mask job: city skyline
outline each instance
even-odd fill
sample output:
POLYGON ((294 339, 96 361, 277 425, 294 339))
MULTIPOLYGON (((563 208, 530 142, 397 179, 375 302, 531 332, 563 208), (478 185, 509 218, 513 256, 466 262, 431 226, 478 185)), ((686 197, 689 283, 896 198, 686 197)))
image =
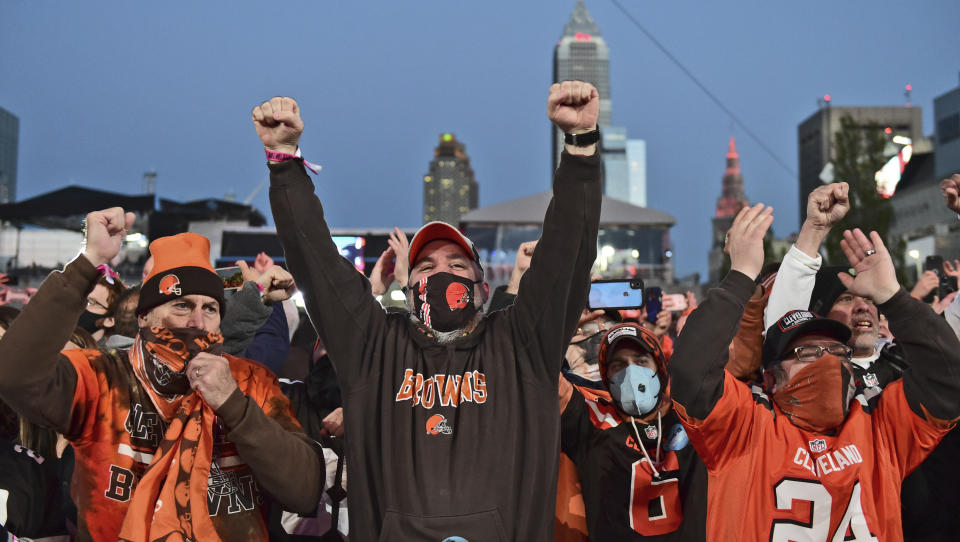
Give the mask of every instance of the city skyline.
MULTIPOLYGON (((550 144, 544 106, 552 69, 549 56, 576 3, 541 1, 517 5, 500 2, 461 6, 438 3, 370 7, 294 1, 289 8, 297 17, 266 21, 258 5, 242 1, 223 6, 142 6, 108 1, 98 12, 79 5, 7 2, 0 5, 0 47, 13 53, 0 57, 0 105, 21 119, 17 198, 22 200, 73 183, 124 193, 140 193, 144 171, 157 171, 157 194, 187 200, 236 194, 269 215, 266 189, 254 192, 267 176, 263 156, 249 121, 249 109, 277 93, 299 99, 307 126, 302 145, 305 155, 325 168, 315 180, 332 226, 417 227, 421 218, 423 165, 440 132, 450 131, 469 143, 472 165, 484 182, 481 207, 542 191, 549 176, 550 144)), ((797 125, 817 110, 816 99, 830 92, 835 105, 903 105, 903 85, 913 84, 912 103, 922 108, 925 131, 932 132, 932 99, 956 87, 960 53, 950 21, 960 20, 960 4, 943 1, 908 10, 889 0, 838 4, 823 0, 800 5, 759 5, 743 2, 701 6, 692 14, 675 6, 625 4, 638 19, 796 173, 797 125), (897 13, 895 39, 882 37, 894 31, 889 13, 897 13)), ((799 223, 797 181, 710 100, 610 2, 590 1, 587 5, 611 47, 611 84, 617 97, 616 122, 647 142, 647 205, 678 217, 672 233, 678 275, 705 271, 717 182, 716 148, 735 135, 750 185, 750 198, 776 207, 775 234, 783 238, 799 223)))

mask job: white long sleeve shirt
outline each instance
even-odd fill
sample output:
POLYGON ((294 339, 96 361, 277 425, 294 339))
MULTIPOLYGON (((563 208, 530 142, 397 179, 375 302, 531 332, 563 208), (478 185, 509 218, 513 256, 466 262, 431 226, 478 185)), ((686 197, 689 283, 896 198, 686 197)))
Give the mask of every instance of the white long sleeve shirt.
POLYGON ((764 314, 764 331, 772 325, 783 315, 792 310, 808 310, 816 279, 816 275, 822 264, 822 257, 818 254, 816 258, 812 258, 793 245, 784 257, 776 277, 764 314))

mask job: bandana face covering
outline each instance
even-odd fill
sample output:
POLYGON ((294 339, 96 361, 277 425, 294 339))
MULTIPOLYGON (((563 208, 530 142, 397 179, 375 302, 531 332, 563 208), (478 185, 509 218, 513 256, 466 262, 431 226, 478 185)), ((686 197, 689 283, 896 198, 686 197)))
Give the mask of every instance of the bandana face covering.
POLYGON ((610 378, 609 390, 613 399, 622 411, 632 416, 640 417, 649 413, 657 406, 660 390, 660 382, 656 372, 650 368, 637 365, 630 365, 615 374, 610 378))
POLYGON ((809 364, 791 378, 784 388, 773 395, 773 399, 793 424, 803 429, 821 433, 837 428, 843 423, 847 415, 854 390, 852 386, 853 376, 840 357, 830 354, 826 354, 816 361, 809 364))
POLYGON ((413 287, 414 312, 426 326, 437 331, 446 332, 462 329, 471 321, 478 311, 474 301, 474 290, 473 286, 479 282, 460 277, 451 273, 439 272, 419 280, 413 287))
POLYGON ((222 351, 223 338, 220 334, 209 332, 196 328, 178 328, 142 327, 139 333, 145 352, 143 359, 144 371, 151 384, 157 392, 163 395, 185 395, 191 392, 190 384, 185 372, 187 363, 199 353, 204 352, 219 355, 222 351))

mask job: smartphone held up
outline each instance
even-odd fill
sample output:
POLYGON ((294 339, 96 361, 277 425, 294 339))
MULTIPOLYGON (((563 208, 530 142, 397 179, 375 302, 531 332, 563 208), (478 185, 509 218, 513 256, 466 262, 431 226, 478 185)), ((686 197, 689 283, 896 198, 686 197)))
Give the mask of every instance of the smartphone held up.
POLYGON ((642 279, 614 279, 600 280, 592 282, 588 298, 588 310, 594 310, 610 309, 615 310, 636 310, 642 308, 644 304, 644 288, 642 279))

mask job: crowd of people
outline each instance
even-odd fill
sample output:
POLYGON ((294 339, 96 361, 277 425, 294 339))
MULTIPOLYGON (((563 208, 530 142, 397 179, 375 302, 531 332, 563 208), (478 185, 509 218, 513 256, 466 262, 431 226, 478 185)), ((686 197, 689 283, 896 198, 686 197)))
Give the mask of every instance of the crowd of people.
MULTIPOLYGON (((140 282, 128 288, 110 266, 136 217, 120 208, 92 211, 86 218, 84 244, 77 258, 48 277, 21 310, 0 306, 0 531, 7 540, 183 541, 198 540, 431 540, 444 542, 522 540, 756 540, 789 541, 955 540, 960 529, 960 436, 960 297, 934 295, 941 281, 937 273, 924 274, 909 293, 900 283, 883 238, 874 231, 832 231, 850 209, 848 186, 841 182, 814 189, 797 241, 781 262, 764 266, 763 239, 773 221, 773 209, 762 204, 741 209, 726 236, 731 271, 699 304, 691 293, 682 313, 587 309, 600 215, 602 164, 597 151, 599 95, 589 83, 567 81, 550 87, 546 114, 566 137, 540 239, 521 244, 509 283, 491 293, 476 246, 449 223, 428 222, 409 240, 397 229, 368 279, 338 253, 297 143, 305 126, 295 99, 278 96, 253 108, 252 120, 269 162, 271 207, 287 268, 261 253, 252 264, 240 261, 243 286, 228 289, 210 263, 210 241, 195 233, 154 239, 140 282), (829 235, 840 235, 845 265, 823 266, 820 246, 829 235), (406 296, 406 308, 385 310, 377 299, 396 280, 406 296), (290 298, 299 289, 307 314, 299 313, 290 298)), ((941 183, 946 206, 960 214, 960 174, 941 183)), ((960 262, 947 262, 942 274, 960 276, 960 262)))

